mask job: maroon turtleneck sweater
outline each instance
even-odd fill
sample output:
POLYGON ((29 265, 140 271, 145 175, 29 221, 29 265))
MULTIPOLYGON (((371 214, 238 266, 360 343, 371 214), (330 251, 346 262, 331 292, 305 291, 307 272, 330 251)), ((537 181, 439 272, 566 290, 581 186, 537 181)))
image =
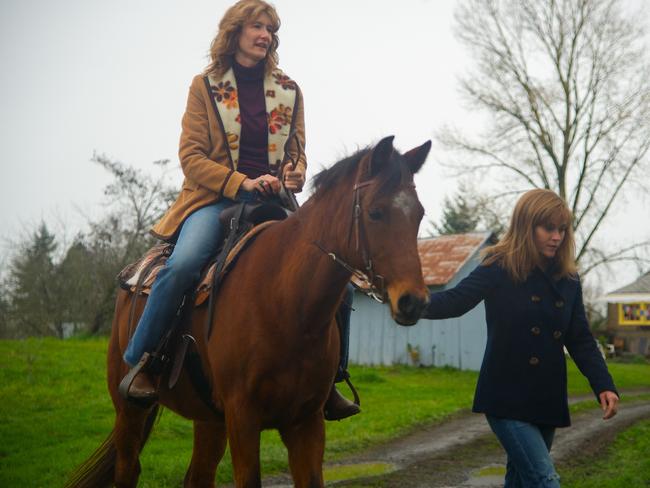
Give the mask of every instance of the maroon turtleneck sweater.
POLYGON ((237 84, 241 126, 241 133, 239 153, 239 160, 237 171, 242 173, 253 179, 269 172, 268 155, 268 130, 263 82, 265 64, 261 62, 250 68, 242 66, 233 60, 233 68, 237 84))

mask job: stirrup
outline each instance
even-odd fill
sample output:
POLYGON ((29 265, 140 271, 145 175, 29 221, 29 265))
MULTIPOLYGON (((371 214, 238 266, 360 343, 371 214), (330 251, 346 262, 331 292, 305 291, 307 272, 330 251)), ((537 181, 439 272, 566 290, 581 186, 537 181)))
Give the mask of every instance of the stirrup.
POLYGON ((351 391, 354 397, 354 403, 358 406, 360 406, 360 398, 356 389, 353 385, 350 380, 350 375, 347 369, 345 370, 340 370, 342 371, 343 379, 346 383, 351 391))
POLYGON ((349 379, 350 377, 346 370, 346 376, 345 374, 344 380, 350 389, 353 394, 354 398, 354 403, 358 406, 360 406, 360 398, 357 392, 357 391, 349 379))
POLYGON ((150 353, 145 352, 138 363, 132 368, 129 371, 121 381, 118 387, 118 391, 121 396, 128 401, 134 402, 143 406, 149 405, 157 400, 157 395, 153 396, 149 399, 145 398, 137 398, 129 396, 129 390, 136 376, 140 373, 144 373, 149 364, 151 363, 153 358, 150 353))

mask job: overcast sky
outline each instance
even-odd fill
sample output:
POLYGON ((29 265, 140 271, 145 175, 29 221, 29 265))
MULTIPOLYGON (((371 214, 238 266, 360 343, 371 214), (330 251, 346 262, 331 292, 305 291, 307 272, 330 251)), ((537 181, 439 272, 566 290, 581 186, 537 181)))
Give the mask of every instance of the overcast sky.
MULTIPOLYGON (((110 175, 89 161, 94 151, 153 172, 152 160, 169 159, 178 166, 177 150, 180 126, 190 80, 207 65, 206 52, 223 12, 233 2, 198 0, 183 2, 176 0, 0 0, 0 155, 0 234, 4 247, 12 237, 33 229, 42 218, 58 232, 66 225, 69 238, 84 225, 84 215, 101 215, 102 190, 110 175)), ((431 138, 443 124, 454 124, 476 131, 482 122, 476 115, 463 109, 457 90, 459 76, 473 67, 469 55, 453 36, 454 0, 350 1, 275 0, 282 23, 280 34, 280 66, 301 85, 305 99, 309 177, 354 150, 394 133, 396 147, 404 151, 431 138)), ((456 188, 457 180, 448 176, 439 164, 448 156, 436 147, 416 181, 428 218, 438 219, 442 199, 456 188)), ((614 220, 625 223, 625 238, 650 238, 647 212, 648 202, 630 201, 618 207, 614 220)), ((635 278, 634 273, 622 268, 605 286, 605 290, 635 278)), ((602 238, 621 237, 621 224, 612 224, 602 238)), ((174 176, 180 182, 180 166, 174 176)))

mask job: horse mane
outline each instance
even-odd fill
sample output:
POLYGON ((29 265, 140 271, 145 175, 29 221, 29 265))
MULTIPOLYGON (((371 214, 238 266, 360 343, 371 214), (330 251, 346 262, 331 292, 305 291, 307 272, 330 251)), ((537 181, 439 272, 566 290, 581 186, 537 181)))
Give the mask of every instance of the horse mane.
MULTIPOLYGON (((339 161, 330 167, 322 170, 313 177, 314 198, 337 187, 344 181, 352 181, 352 176, 356 172, 361 161, 365 156, 369 157, 373 147, 366 147, 339 161)), ((378 179, 375 192, 391 191, 400 184, 404 176, 410 173, 407 169, 403 159, 399 153, 394 150, 391 155, 388 162, 381 172, 377 175, 378 179)))
POLYGON ((325 168, 313 177, 313 183, 314 193, 325 192, 337 186, 341 181, 346 179, 352 175, 357 169, 358 164, 363 157, 370 152, 371 148, 366 147, 343 159, 333 165, 329 168, 325 168))

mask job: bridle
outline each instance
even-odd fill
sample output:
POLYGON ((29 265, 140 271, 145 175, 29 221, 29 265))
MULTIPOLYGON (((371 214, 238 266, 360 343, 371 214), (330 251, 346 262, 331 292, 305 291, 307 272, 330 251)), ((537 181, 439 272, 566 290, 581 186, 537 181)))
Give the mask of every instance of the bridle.
MULTIPOLYGON (((364 271, 354 268, 341 259, 334 252, 328 252, 319 242, 313 242, 317 247, 354 276, 353 283, 364 293, 381 303, 386 301, 387 295, 384 277, 374 273, 373 267, 368 248, 368 243, 361 219, 362 213, 359 190, 371 184, 371 180, 359 182, 361 175, 359 174, 353 188, 353 204, 351 225, 348 237, 348 243, 354 233, 355 239, 355 248, 357 252, 361 248, 362 259, 364 263, 364 271), (364 245, 360 245, 363 239, 364 245)), ((291 170, 294 171, 304 151, 294 127, 289 134, 284 146, 285 158, 278 174, 283 174, 286 165, 290 165, 291 170), (297 148, 297 157, 293 157, 288 146, 293 138, 297 148)), ((282 181, 281 199, 287 198, 289 210, 296 211, 299 205, 292 191, 286 190, 282 181)))
POLYGON ((339 257, 333 252, 327 251, 319 242, 313 242, 319 249, 330 257, 337 263, 353 275, 353 283, 361 291, 370 297, 381 303, 385 303, 387 299, 387 293, 384 277, 378 274, 374 271, 369 249, 368 241, 361 217, 362 213, 362 209, 360 195, 360 190, 370 185, 373 181, 369 180, 360 182, 361 175, 359 174, 353 188, 353 197, 352 216, 348 238, 348 244, 354 234, 355 242, 355 251, 360 252, 363 263, 364 269, 360 270, 351 266, 339 257))

